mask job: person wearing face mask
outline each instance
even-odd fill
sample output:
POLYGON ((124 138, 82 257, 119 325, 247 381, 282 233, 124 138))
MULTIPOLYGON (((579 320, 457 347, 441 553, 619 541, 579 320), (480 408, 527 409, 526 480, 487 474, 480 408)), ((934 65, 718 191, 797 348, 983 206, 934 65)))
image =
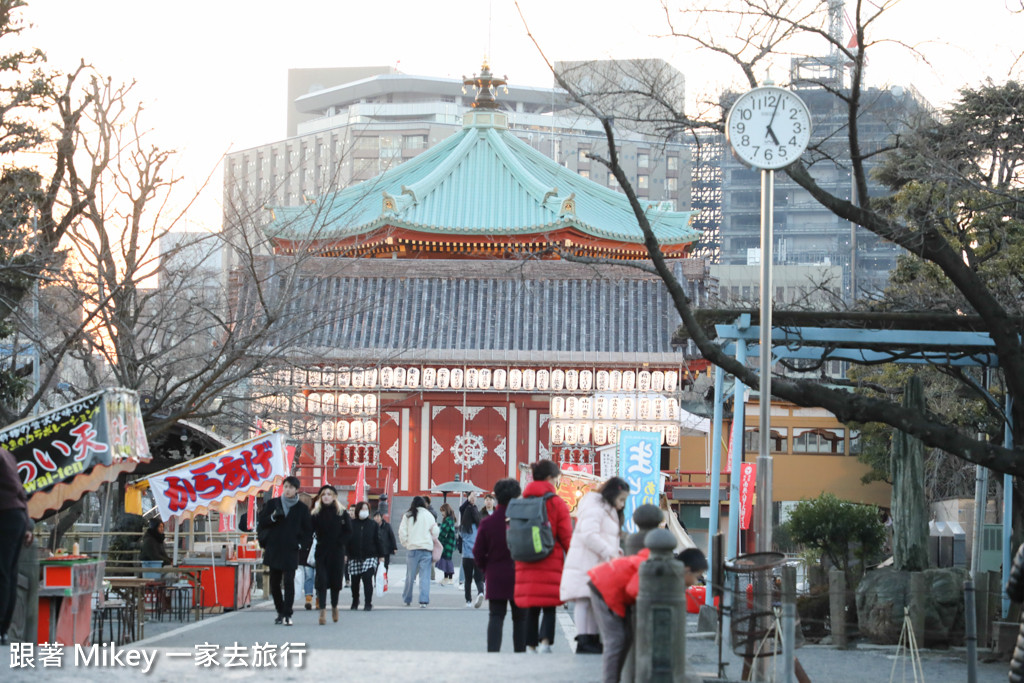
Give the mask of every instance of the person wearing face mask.
POLYGON ((565 555, 569 548, 572 530, 568 505, 556 494, 561 472, 558 465, 547 458, 534 463, 532 468, 533 480, 523 489, 523 498, 540 497, 551 494, 546 503, 547 518, 554 537, 554 547, 550 554, 536 562, 515 561, 515 576, 514 603, 521 608, 526 608, 526 644, 529 652, 550 653, 554 642, 555 626, 555 608, 561 604, 560 593, 560 584, 565 555))
POLYGON ((574 621, 578 632, 576 654, 602 654, 598 625, 591 604, 588 571, 598 565, 621 556, 620 533, 624 519, 623 511, 630 489, 629 483, 619 477, 611 477, 596 490, 587 492, 580 501, 577 511, 577 521, 565 562, 560 588, 561 600, 574 602, 574 621))
POLYGON ((355 518, 352 524, 352 533, 348 545, 348 570, 353 599, 351 609, 356 610, 359 606, 359 588, 362 583, 364 596, 364 611, 371 611, 376 570, 379 562, 383 562, 384 556, 378 525, 370 517, 369 504, 365 501, 360 501, 354 506, 355 518))
POLYGON ((345 548, 351 533, 351 519, 345 509, 338 501, 336 489, 330 485, 325 485, 319 490, 311 513, 313 529, 317 540, 315 555, 315 586, 319 608, 319 624, 323 626, 326 622, 327 591, 329 588, 333 622, 337 622, 339 618, 338 608, 339 594, 342 587, 342 581, 345 548))
POLYGON ((312 526, 309 508, 299 502, 298 491, 300 483, 297 477, 289 476, 283 481, 281 497, 272 499, 264 507, 259 516, 258 536, 264 551, 263 561, 268 567, 271 592, 277 613, 275 624, 292 625, 294 594, 294 579, 300 555, 305 556, 312 544, 312 526))

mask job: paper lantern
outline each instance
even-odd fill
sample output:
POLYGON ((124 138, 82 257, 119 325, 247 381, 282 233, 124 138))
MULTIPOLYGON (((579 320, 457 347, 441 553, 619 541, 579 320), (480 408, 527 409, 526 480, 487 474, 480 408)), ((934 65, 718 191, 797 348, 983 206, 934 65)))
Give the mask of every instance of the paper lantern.
POLYGON ((503 391, 506 387, 507 375, 506 370, 500 368, 493 371, 493 380, 494 388, 499 391, 503 391))
POLYGON ((376 414, 377 410, 377 397, 373 394, 368 394, 363 397, 363 405, 365 413, 371 415, 376 414))
POLYGON ((378 371, 375 367, 364 371, 364 386, 367 388, 375 388, 377 384, 378 375, 378 371))
POLYGON ((666 371, 665 374, 665 391, 670 392, 676 391, 677 385, 678 374, 674 371, 666 371))
POLYGON ((338 441, 348 441, 349 437, 349 423, 345 420, 339 420, 336 424, 336 437, 338 441))
POLYGON ((598 422, 600 423, 595 423, 593 431, 594 441, 595 445, 604 445, 607 441, 608 432, 606 424, 598 422))
POLYGON ((450 370, 447 368, 439 368, 437 371, 437 387, 440 389, 448 389, 450 382, 450 370))
POLYGON ((412 371, 408 371, 404 368, 398 367, 393 369, 392 378, 392 385, 396 388, 405 388, 407 385, 409 375, 412 371))
POLYGON ((589 419, 592 417, 592 399, 589 397, 582 397, 579 400, 580 414, 582 418, 589 419))
POLYGON ((351 396, 350 410, 352 415, 359 415, 363 413, 363 396, 359 394, 356 394, 351 396))
POLYGON ((649 391, 651 388, 651 373, 648 371, 640 371, 637 376, 637 386, 640 391, 649 391))
POLYGON ((333 420, 325 420, 321 425, 321 436, 323 441, 330 442, 335 440, 335 424, 333 420))
POLYGON ((308 372, 308 382, 310 386, 316 387, 320 386, 321 382, 321 373, 319 369, 310 369, 308 372))
POLYGON ((354 388, 362 388, 364 385, 364 371, 360 369, 361 370, 353 370, 351 373, 351 386, 354 388))
POLYGON ((415 389, 419 387, 421 374, 419 368, 410 368, 406 371, 405 384, 409 389, 415 389))
POLYGON ((552 421, 550 422, 551 444, 564 444, 564 429, 561 423, 552 421))
POLYGON ((479 388, 485 390, 489 389, 491 384, 492 378, 492 374, 490 369, 484 368, 479 371, 479 375, 478 380, 479 388))
POLYGON ((522 387, 522 371, 518 369, 511 369, 508 374, 508 384, 511 391, 519 391, 522 387))
POLYGON ((565 398, 558 396, 551 397, 550 406, 550 410, 549 410, 551 418, 556 419, 560 419, 566 416, 565 413, 565 398))
POLYGON ((551 372, 551 389, 555 391, 560 391, 564 388, 565 374, 561 369, 557 369, 551 372))
POLYGON ((355 420, 351 422, 349 432, 351 441, 360 441, 363 437, 363 422, 360 420, 355 420))
POLYGON ((321 412, 320 394, 316 393, 310 393, 307 398, 307 412, 314 414, 320 414, 321 412))
POLYGON ((630 370, 622 373, 622 386, 624 391, 634 391, 636 387, 636 377, 635 372, 630 370))
POLYGON ((593 372, 589 370, 584 370, 579 372, 579 389, 582 391, 590 391, 593 384, 593 372))
POLYGON ((294 385, 299 386, 305 386, 307 382, 306 372, 305 369, 299 368, 295 368, 293 372, 292 381, 294 385))
POLYGON ((479 371, 474 368, 466 369, 465 376, 466 389, 477 389, 478 383, 479 371))
POLYGON ((622 387, 622 371, 614 370, 609 373, 609 390, 614 392, 617 391, 621 391, 622 387))
POLYGON ((464 371, 460 368, 455 368, 450 371, 450 384, 453 389, 462 389, 464 381, 464 371))
POLYGON ((364 438, 368 441, 377 441, 377 425, 375 421, 366 421, 363 426, 364 438))
POLYGON ((332 415, 336 413, 335 396, 333 393, 323 393, 321 400, 322 413, 326 415, 332 415))
POLYGON ((522 374, 523 389, 527 391, 534 391, 536 384, 536 372, 532 369, 525 369, 522 374))
POLYGON ((572 445, 577 444, 578 430, 578 426, 574 423, 570 423, 565 426, 564 431, 565 443, 572 445))
POLYGON ((380 372, 380 382, 382 388, 391 388, 393 385, 393 369, 389 367, 383 367, 380 372))
POLYGON ((596 373, 596 388, 598 392, 604 392, 608 390, 609 386, 609 371, 601 370, 596 373))
POLYGON ((573 396, 565 398, 565 418, 578 418, 578 399, 573 396))
POLYGON ((668 445, 672 446, 676 446, 679 442, 680 431, 678 425, 669 425, 667 433, 667 441, 668 445))
POLYGON ((428 367, 423 370, 422 377, 422 383, 424 388, 430 389, 434 388, 436 384, 437 372, 435 368, 428 367))
POLYGON ((338 370, 337 375, 337 386, 340 388, 347 388, 351 386, 351 372, 347 369, 342 368, 338 370))
POLYGON ((340 394, 337 398, 337 410, 339 415, 347 415, 350 413, 351 405, 351 397, 347 394, 340 394))
POLYGON ((336 374, 334 369, 329 367, 321 369, 321 385, 327 387, 331 387, 335 385, 336 374))
POLYGON ((549 387, 550 375, 549 370, 537 370, 536 377, 536 385, 538 391, 547 391, 549 387))
POLYGON ((567 370, 565 376, 565 386, 568 391, 578 391, 578 381, 579 373, 575 370, 567 370))

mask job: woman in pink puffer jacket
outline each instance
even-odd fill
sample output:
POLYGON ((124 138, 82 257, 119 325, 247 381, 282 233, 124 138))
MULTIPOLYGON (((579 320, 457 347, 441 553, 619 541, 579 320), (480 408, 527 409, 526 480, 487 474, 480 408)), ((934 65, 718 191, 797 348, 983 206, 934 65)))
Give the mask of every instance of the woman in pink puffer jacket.
POLYGON ((624 520, 622 511, 630 490, 629 483, 618 477, 611 477, 596 491, 588 492, 580 502, 576 525, 561 577, 560 596, 563 601, 574 601, 574 618, 577 630, 577 654, 600 654, 602 650, 597 626, 591 606, 587 572, 595 566, 621 556, 620 533, 624 520))

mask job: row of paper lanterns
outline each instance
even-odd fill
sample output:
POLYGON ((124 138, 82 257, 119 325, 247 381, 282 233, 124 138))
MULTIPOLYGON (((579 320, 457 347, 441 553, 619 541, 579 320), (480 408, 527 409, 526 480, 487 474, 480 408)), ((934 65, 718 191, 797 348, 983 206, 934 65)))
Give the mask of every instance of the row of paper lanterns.
POLYGON ((679 426, 674 424, 669 425, 665 424, 658 425, 629 423, 599 422, 564 422, 553 419, 549 424, 549 432, 551 445, 581 445, 592 444, 598 446, 617 443, 620 431, 637 431, 660 432, 663 444, 674 446, 678 445, 680 434, 679 426))
POLYGON ((316 387, 360 388, 431 389, 473 389, 507 391, 638 391, 675 392, 678 385, 678 371, 591 370, 475 368, 421 368, 384 367, 363 369, 310 369, 280 370, 275 375, 276 384, 316 387))
POLYGON ((378 435, 378 423, 374 420, 356 420, 324 420, 319 423, 309 421, 297 420, 291 423, 284 421, 264 420, 264 428, 268 430, 281 429, 288 431, 293 438, 305 440, 309 439, 327 442, 376 442, 378 435))
POLYGON ((625 395, 599 395, 594 396, 570 397, 555 396, 551 398, 549 413, 552 419, 606 419, 679 420, 680 407, 677 399, 654 394, 640 397, 625 395))

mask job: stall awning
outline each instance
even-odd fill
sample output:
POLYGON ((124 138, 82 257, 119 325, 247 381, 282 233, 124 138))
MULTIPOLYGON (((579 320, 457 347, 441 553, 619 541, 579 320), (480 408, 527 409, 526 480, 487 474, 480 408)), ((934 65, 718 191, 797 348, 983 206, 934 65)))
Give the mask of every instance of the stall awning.
POLYGON ((28 496, 29 515, 34 519, 40 519, 48 512, 58 512, 81 498, 85 493, 97 490, 101 484, 116 480, 121 473, 133 471, 140 462, 149 462, 150 454, 136 392, 125 389, 107 389, 41 415, 28 418, 0 430, 0 446, 14 454, 19 475, 28 496))
POLYGON ((282 433, 274 432, 262 435, 162 471, 132 485, 137 488, 150 488, 162 519, 179 518, 191 518, 195 515, 208 513, 212 509, 233 511, 237 502, 280 483, 290 472, 282 433))

